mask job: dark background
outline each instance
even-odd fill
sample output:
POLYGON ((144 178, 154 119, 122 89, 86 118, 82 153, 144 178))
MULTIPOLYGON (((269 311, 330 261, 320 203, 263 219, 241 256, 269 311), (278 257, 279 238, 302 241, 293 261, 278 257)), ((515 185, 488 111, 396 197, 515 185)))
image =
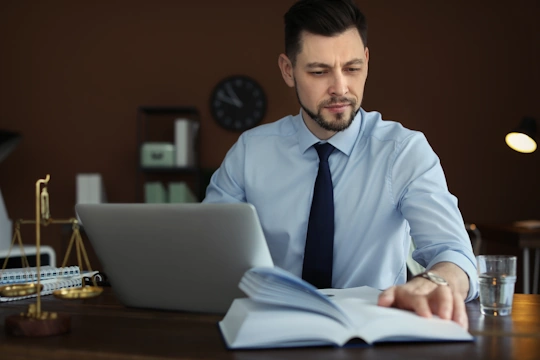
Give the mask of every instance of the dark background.
MULTIPOLYGON (((53 218, 68 218, 74 215, 76 173, 97 172, 102 174, 109 202, 134 202, 136 198, 136 166, 138 162, 136 108, 142 105, 196 106, 201 114, 201 167, 216 169, 239 134, 221 129, 210 116, 209 97, 214 86, 225 77, 235 74, 247 75, 257 80, 266 90, 269 108, 263 122, 270 122, 300 110, 293 91, 284 84, 277 65, 278 56, 283 50, 283 15, 292 4, 292 0, 255 1, 251 0, 159 1, 126 0, 85 2, 58 1, 2 0, 0 4, 0 128, 21 132, 24 138, 12 154, 0 164, 0 186, 10 218, 33 219, 35 212, 34 188, 36 180, 52 174, 49 188, 53 218)), ((505 146, 504 137, 526 114, 540 119, 540 6, 538 0, 491 1, 471 0, 434 1, 430 0, 358 0, 358 4, 368 17, 369 29, 370 66, 363 108, 381 112, 386 119, 399 121, 407 127, 424 132, 441 160, 451 192, 457 196, 465 221, 497 223, 540 218, 540 151, 530 154, 520 154, 505 146)), ((44 242, 60 250, 58 243, 59 230, 44 229, 44 242)), ((23 234, 24 241, 31 244, 35 239, 23 234)))

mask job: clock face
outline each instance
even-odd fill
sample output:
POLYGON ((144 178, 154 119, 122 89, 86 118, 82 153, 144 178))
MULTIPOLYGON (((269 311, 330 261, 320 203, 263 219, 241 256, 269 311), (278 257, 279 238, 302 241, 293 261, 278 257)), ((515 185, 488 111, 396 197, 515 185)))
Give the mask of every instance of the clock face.
POLYGON ((266 111, 266 96, 261 86, 254 80, 246 76, 232 76, 223 80, 217 84, 212 93, 210 100, 210 106, 212 115, 219 125, 228 130, 243 131, 253 127, 260 123, 264 116, 266 111))

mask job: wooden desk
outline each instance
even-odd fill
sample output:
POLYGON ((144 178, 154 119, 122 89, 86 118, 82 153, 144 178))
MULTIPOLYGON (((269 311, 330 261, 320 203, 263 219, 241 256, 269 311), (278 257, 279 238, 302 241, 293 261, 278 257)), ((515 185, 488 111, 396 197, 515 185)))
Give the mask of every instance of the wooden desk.
POLYGON ((100 298, 83 301, 68 302, 58 300, 51 296, 43 297, 43 311, 59 311, 72 314, 72 333, 46 338, 29 338, 7 337, 3 328, 5 316, 25 310, 29 301, 0 304, 0 358, 9 360, 38 359, 82 360, 89 359, 135 359, 140 360, 153 359, 226 359, 247 360, 296 359, 384 359, 388 358, 403 359, 538 359, 540 352, 540 295, 515 294, 512 317, 489 318, 480 314, 478 300, 467 304, 471 333, 477 337, 476 342, 458 343, 423 343, 381 344, 370 347, 342 348, 314 348, 230 351, 226 349, 216 324, 223 316, 175 312, 155 311, 126 308, 119 304, 108 288, 100 298))
POLYGON ((486 224, 477 224, 483 240, 483 248, 486 254, 492 254, 502 247, 502 249, 510 247, 518 248, 522 253, 522 257, 521 261, 522 267, 522 285, 524 294, 530 294, 530 249, 535 249, 534 269, 532 293, 536 294, 538 293, 540 266, 540 228, 528 228, 515 226, 511 224, 502 225, 486 224), (494 248, 491 251, 490 247, 494 248))

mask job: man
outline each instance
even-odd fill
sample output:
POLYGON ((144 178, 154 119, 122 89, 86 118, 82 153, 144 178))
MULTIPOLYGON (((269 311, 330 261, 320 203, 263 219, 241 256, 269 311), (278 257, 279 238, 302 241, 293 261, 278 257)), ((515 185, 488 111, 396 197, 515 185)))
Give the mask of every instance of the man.
POLYGON ((379 297, 379 305, 409 309, 423 316, 437 315, 457 322, 465 328, 468 324, 464 302, 477 297, 477 280, 475 260, 455 197, 449 193, 439 160, 422 133, 406 129, 396 122, 383 121, 379 113, 365 111, 360 107, 368 71, 367 25, 364 17, 351 0, 301 0, 292 6, 285 16, 286 53, 279 56, 278 62, 285 84, 295 88, 301 108, 301 113, 252 129, 242 134, 212 178, 204 202, 248 202, 256 207, 275 264, 314 283, 309 276, 312 252, 316 253, 315 269, 329 257, 330 267, 324 287, 344 288, 366 285, 385 290, 379 297), (417 247, 413 257, 432 273, 406 281, 406 263, 411 235, 417 247), (330 143, 328 160, 318 153, 322 147, 319 143, 330 143), (328 198, 328 191, 331 199, 319 210, 319 196, 328 198), (322 239, 327 232, 331 237, 329 248, 322 239), (331 184, 322 191, 324 182, 331 184), (314 211, 320 216, 312 219, 314 211))

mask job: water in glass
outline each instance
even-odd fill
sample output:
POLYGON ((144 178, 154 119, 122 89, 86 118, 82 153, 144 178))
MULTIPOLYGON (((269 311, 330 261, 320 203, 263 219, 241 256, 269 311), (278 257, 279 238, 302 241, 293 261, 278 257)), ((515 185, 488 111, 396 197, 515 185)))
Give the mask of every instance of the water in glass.
POLYGON ((485 315, 498 316, 511 315, 514 288, 516 280, 516 276, 511 276, 485 273, 479 276, 481 313, 485 315))

